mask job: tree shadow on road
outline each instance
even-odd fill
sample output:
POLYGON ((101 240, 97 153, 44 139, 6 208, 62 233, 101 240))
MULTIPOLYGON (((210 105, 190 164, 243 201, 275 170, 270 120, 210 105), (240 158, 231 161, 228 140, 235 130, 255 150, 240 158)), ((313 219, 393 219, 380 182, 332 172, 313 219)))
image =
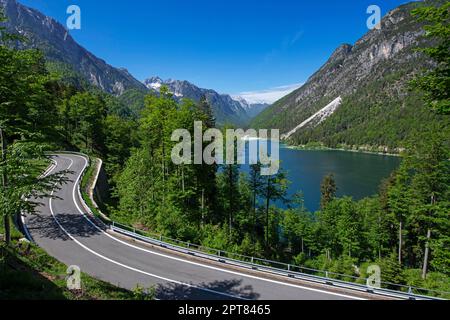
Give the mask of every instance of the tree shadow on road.
MULTIPOLYGON (((54 240, 58 239, 60 240, 67 241, 71 239, 61 228, 52 216, 36 214, 32 216, 28 219, 27 226, 33 237, 34 238, 46 238, 54 240)), ((59 213, 56 214, 56 218, 60 225, 64 228, 66 232, 75 237, 79 237, 88 238, 100 234, 101 232, 86 220, 86 218, 80 214, 59 213)))
POLYGON ((256 300, 261 296, 254 292, 251 285, 242 286, 242 280, 232 279, 233 280, 216 281, 208 283, 203 283, 190 287, 185 285, 172 283, 164 285, 159 285, 156 289, 156 295, 158 299, 165 300, 228 300, 245 299, 256 300))

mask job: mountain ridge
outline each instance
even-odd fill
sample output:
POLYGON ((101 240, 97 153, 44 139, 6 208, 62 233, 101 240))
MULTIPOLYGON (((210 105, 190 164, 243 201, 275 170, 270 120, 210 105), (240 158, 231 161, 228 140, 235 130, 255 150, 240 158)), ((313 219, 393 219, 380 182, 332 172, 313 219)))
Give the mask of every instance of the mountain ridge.
POLYGON ((19 42, 16 43, 16 47, 23 49, 34 48, 38 48, 43 51, 48 60, 63 63, 68 65, 78 72, 90 83, 111 94, 120 95, 125 91, 129 89, 134 89, 145 90, 145 86, 131 75, 125 68, 115 68, 93 54, 77 43, 67 31, 63 25, 54 19, 34 9, 23 5, 15 0, 0 0, 0 7, 3 8, 8 19, 5 24, 8 31, 13 33, 20 34, 28 39, 27 43, 19 42))
POLYGON ((256 115, 269 105, 267 104, 252 104, 248 102, 243 98, 239 99, 228 94, 221 94, 212 89, 201 88, 186 80, 178 80, 170 79, 164 80, 157 76, 154 76, 145 80, 144 83, 149 90, 159 92, 161 86, 165 85, 174 96, 177 99, 188 98, 198 102, 204 95, 211 106, 216 117, 216 120, 219 125, 223 125, 229 122, 236 125, 246 126, 252 117, 256 116, 256 115))
MULTIPOLYGON (((291 136, 289 140, 292 144, 303 145, 310 143, 320 142, 331 148, 342 144, 353 145, 362 145, 369 144, 393 148, 401 146, 402 142, 411 134, 422 127, 421 121, 432 120, 424 106, 418 103, 420 98, 417 93, 409 92, 409 81, 424 69, 432 67, 433 63, 416 49, 426 44, 429 40, 424 38, 422 24, 417 22, 411 14, 411 10, 422 4, 414 2, 399 7, 391 11, 382 19, 381 30, 371 30, 353 44, 343 44, 335 49, 326 63, 309 78, 305 85, 279 100, 256 117, 250 124, 255 127, 279 128, 282 134, 288 133, 337 98, 342 97, 342 104, 324 121, 303 127, 291 136)), ((428 1, 424 3, 435 3, 438 1, 428 1)))
MULTIPOLYGON (((86 83, 110 94, 120 97, 123 101, 131 106, 130 110, 137 116, 143 107, 145 94, 152 92, 158 93, 159 88, 148 85, 152 78, 142 82, 133 77, 126 68, 112 66, 77 43, 63 25, 54 19, 34 9, 21 4, 15 0, 0 0, 0 8, 3 8, 8 19, 4 24, 10 33, 19 34, 26 38, 27 42, 15 42, 14 47, 21 49, 40 49, 50 63, 48 68, 69 78, 70 83, 83 87, 86 83)), ((164 81, 158 77, 152 80, 160 85, 164 83, 173 91, 175 99, 188 98, 198 102, 202 95, 206 96, 213 109, 219 125, 230 123, 234 125, 243 126, 247 125, 250 119, 269 105, 256 105, 254 109, 252 104, 239 100, 233 99, 230 95, 220 94, 213 90, 200 88, 187 81, 169 80, 164 81)))

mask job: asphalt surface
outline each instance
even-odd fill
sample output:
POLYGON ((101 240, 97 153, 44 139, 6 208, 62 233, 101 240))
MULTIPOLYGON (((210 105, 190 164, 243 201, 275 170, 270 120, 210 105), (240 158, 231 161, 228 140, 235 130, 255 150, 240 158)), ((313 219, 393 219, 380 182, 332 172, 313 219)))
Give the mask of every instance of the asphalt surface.
POLYGON ((105 232, 104 228, 88 216, 79 196, 77 184, 87 164, 86 159, 76 155, 63 154, 52 157, 56 164, 51 173, 67 170, 71 171, 66 175, 70 181, 55 190, 52 199, 47 198, 35 201, 40 202, 37 214, 25 217, 25 225, 34 241, 51 255, 68 266, 73 265, 79 266, 82 271, 96 278, 127 289, 134 289, 138 285, 145 288, 156 286, 158 299, 184 299, 188 300, 205 299, 209 300, 224 299, 276 300, 342 300, 357 299, 357 296, 333 292, 326 286, 320 289, 289 283, 248 274, 244 270, 228 269, 203 262, 194 261, 182 256, 163 252, 127 241, 105 232))

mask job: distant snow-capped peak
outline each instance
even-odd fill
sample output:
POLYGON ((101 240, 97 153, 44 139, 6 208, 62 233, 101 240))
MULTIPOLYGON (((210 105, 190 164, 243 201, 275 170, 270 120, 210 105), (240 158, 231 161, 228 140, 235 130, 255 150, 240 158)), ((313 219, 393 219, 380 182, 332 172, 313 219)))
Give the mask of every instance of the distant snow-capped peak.
POLYGON ((231 96, 233 100, 234 100, 240 103, 243 108, 245 109, 249 109, 250 107, 250 105, 248 101, 242 97, 240 96, 231 96))
MULTIPOLYGON (((221 105, 221 109, 226 113, 245 114, 248 116, 253 117, 261 112, 270 105, 273 99, 273 96, 267 97, 267 91, 262 92, 248 93, 233 96, 226 94, 221 94, 213 90, 200 88, 187 81, 176 80, 172 79, 164 80, 157 76, 154 76, 144 81, 144 83, 148 89, 159 92, 161 88, 161 86, 166 85, 171 93, 177 98, 189 98, 197 100, 204 94, 211 103, 221 105)), ((277 88, 277 94, 280 95, 280 91, 286 90, 286 87, 281 88, 277 88)))
POLYGON ((159 90, 164 82, 161 78, 157 77, 153 77, 148 79, 144 81, 144 83, 148 89, 153 89, 157 91, 159 91, 159 90))

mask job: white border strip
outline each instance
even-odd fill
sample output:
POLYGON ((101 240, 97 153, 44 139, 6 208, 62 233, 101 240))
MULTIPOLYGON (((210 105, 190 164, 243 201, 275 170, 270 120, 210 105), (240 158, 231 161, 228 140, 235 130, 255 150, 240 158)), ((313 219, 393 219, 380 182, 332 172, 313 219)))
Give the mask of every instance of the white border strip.
MULTIPOLYGON (((95 228, 101 233, 117 242, 132 248, 148 253, 166 258, 185 263, 206 268, 213 270, 231 274, 253 279, 272 283, 291 287, 299 289, 311 291, 325 294, 337 296, 349 299, 362 300, 366 300, 366 299, 358 297, 312 288, 282 282, 274 280, 267 279, 255 276, 241 273, 198 263, 179 258, 174 257, 160 253, 155 252, 139 247, 133 245, 118 239, 110 235, 100 228, 93 222, 87 216, 81 209, 78 205, 76 198, 76 191, 80 178, 87 167, 88 163, 87 159, 85 157, 78 155, 72 155, 76 157, 82 158, 85 162, 84 166, 74 186, 73 193, 73 200, 78 210, 83 217, 95 228)), ((78 195, 81 203, 85 206, 84 202, 81 196, 80 190, 78 187, 78 195)), ((65 159, 72 160, 68 158, 60 157, 65 159)), ((126 266, 131 269, 133 269, 132 267, 126 266)))

